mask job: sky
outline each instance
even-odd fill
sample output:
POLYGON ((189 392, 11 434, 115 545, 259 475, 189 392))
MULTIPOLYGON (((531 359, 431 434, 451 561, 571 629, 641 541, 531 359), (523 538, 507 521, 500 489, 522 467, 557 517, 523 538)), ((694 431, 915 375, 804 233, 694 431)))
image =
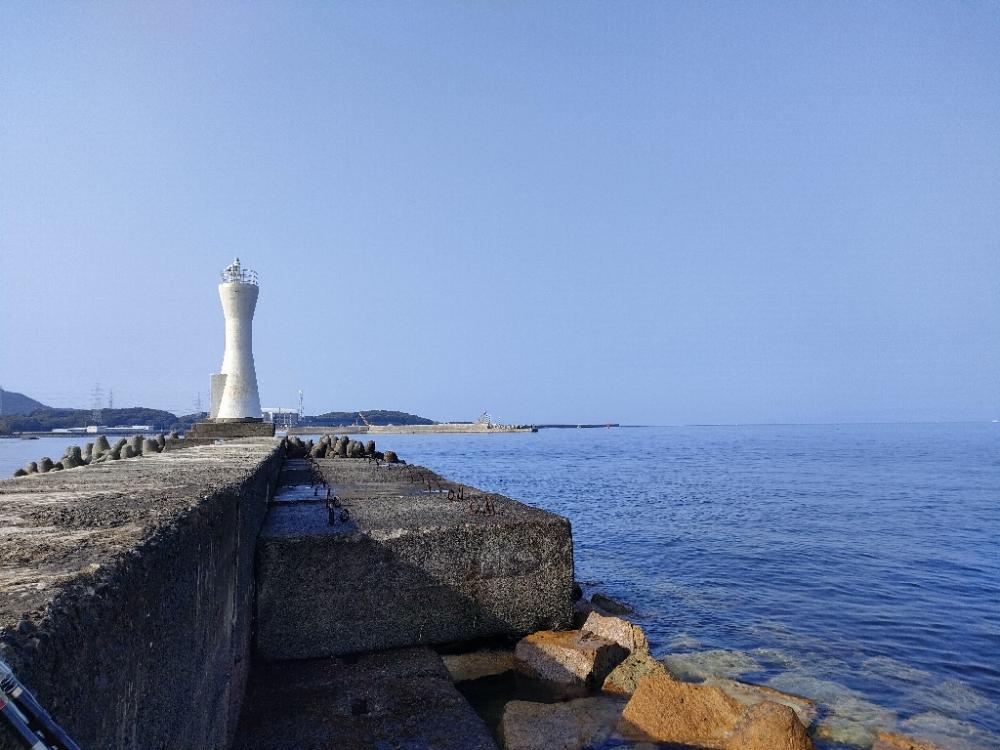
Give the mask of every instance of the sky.
POLYGON ((89 408, 95 383, 120 406, 143 405, 187 414, 208 401, 209 375, 222 364, 223 321, 216 288, 219 272, 237 255, 261 276, 253 346, 264 405, 295 407, 301 388, 306 412, 396 408, 442 420, 473 420, 485 409, 500 421, 671 424, 987 420, 1000 417, 1000 9, 995 2, 480 2, 38 3, 0 2, 0 385, 53 405, 89 408))

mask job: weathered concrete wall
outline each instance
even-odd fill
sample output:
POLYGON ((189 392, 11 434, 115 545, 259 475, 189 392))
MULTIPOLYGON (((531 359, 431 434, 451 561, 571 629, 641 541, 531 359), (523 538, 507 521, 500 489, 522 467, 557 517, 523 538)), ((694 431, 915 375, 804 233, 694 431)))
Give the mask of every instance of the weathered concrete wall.
MULTIPOLYGON (((86 750, 136 748, 226 748, 233 734, 246 684, 249 661, 254 545, 282 459, 273 439, 197 447, 135 459, 0 482, 0 654, 86 750)), ((0 731, 0 749, 15 748, 4 731, 0 731)))
POLYGON ((300 492, 296 502, 277 502, 270 511, 258 543, 257 650, 263 659, 294 659, 331 656, 409 646, 456 642, 501 635, 518 636, 538 630, 570 627, 573 571, 571 530, 569 520, 498 495, 488 495, 495 514, 470 512, 470 496, 484 509, 487 497, 468 487, 463 501, 448 500, 447 491, 458 487, 421 467, 391 465, 377 468, 363 459, 339 459, 315 461, 351 517, 330 527, 324 501, 300 492))

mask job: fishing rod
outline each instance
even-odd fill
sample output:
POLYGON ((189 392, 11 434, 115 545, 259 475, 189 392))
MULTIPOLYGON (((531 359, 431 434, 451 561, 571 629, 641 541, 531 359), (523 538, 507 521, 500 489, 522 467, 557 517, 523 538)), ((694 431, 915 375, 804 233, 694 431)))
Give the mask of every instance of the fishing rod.
POLYGON ((33 695, 16 677, 10 667, 0 658, 0 716, 26 749, 33 750, 82 750, 50 716, 33 695))

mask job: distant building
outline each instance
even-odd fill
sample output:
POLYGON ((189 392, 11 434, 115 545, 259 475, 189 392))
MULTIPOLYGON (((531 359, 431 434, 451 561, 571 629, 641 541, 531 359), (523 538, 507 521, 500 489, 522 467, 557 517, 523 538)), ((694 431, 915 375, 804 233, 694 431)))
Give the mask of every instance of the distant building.
POLYGON ((279 407, 262 407, 262 413, 265 422, 273 423, 277 426, 284 427, 296 426, 299 422, 300 416, 299 410, 279 407))

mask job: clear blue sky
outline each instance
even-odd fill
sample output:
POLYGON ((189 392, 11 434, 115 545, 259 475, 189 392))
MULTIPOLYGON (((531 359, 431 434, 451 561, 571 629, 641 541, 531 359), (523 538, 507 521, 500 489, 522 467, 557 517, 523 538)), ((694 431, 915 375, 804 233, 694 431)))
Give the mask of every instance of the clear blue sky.
POLYGON ((88 406, 95 381, 114 390, 116 402, 188 411, 222 361, 222 319, 215 286, 218 272, 237 254, 258 270, 263 284, 255 325, 255 348, 262 401, 292 406, 303 388, 307 412, 395 407, 437 418, 474 419, 484 408, 506 421, 580 420, 664 423, 991 419, 1000 416, 1000 9, 996 2, 656 3, 7 3, 0 11, 0 384, 56 405, 88 406))

